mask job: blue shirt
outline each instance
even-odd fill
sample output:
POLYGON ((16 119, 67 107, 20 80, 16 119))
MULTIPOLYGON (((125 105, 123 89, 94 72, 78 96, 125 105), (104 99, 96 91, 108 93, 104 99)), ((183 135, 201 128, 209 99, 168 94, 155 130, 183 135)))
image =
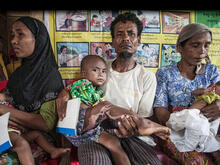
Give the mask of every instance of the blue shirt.
POLYGON ((169 104, 170 105, 174 107, 181 106, 191 106, 195 98, 192 92, 197 89, 200 88, 206 88, 212 83, 219 81, 220 79, 217 66, 216 66, 212 64, 206 64, 204 73, 200 74, 197 74, 193 80, 189 80, 189 79, 183 77, 180 73, 177 66, 177 63, 173 62, 170 66, 162 67, 157 71, 156 75, 157 81, 157 85, 156 94, 154 102, 154 108, 158 107, 162 107, 168 109, 169 104))

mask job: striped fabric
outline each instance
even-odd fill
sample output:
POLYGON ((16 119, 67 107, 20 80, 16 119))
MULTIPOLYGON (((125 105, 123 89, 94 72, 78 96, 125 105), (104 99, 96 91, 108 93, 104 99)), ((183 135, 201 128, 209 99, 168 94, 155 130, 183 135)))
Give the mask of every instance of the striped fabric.
MULTIPOLYGON (((123 147, 129 158, 132 165, 145 165, 148 163, 152 165, 161 165, 161 163, 157 157, 157 156, 151 147, 147 144, 139 139, 135 137, 131 137, 133 138, 120 139, 122 147, 123 147)), ((79 145, 78 150, 78 156, 80 165, 114 165, 113 161, 111 159, 111 153, 103 146, 102 145, 92 141, 79 145)))

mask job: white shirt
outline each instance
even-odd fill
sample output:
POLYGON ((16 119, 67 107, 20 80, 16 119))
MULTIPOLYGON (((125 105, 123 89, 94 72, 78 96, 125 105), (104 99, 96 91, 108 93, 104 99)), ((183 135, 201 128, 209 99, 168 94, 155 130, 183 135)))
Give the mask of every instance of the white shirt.
POLYGON ((137 64, 135 68, 127 72, 125 72, 121 73, 113 70, 112 67, 112 62, 114 61, 108 61, 108 68, 109 72, 108 75, 108 79, 104 87, 105 94, 106 100, 118 106, 121 106, 125 108, 129 109, 132 107, 135 111, 137 113, 141 116, 144 117, 148 117, 152 116, 153 112, 152 108, 155 95, 157 82, 156 83, 156 78, 154 73, 148 70, 139 64, 137 64))
POLYGON ((62 54, 62 53, 58 55, 58 60, 60 65, 64 64, 65 62, 66 64, 67 58, 66 54, 62 54))

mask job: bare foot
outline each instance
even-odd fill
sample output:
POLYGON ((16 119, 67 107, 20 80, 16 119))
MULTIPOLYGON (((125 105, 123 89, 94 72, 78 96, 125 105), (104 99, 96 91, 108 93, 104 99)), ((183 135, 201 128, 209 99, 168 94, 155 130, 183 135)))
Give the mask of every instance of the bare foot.
POLYGON ((53 153, 50 153, 51 158, 54 159, 59 157, 65 154, 70 152, 72 150, 69 148, 56 148, 56 149, 51 152, 53 153))
POLYGON ((159 137, 165 140, 168 138, 171 133, 171 131, 168 127, 164 126, 161 125, 148 119, 142 118, 140 118, 132 116, 132 118, 137 125, 138 131, 140 135, 145 136, 149 135, 154 134, 159 137))

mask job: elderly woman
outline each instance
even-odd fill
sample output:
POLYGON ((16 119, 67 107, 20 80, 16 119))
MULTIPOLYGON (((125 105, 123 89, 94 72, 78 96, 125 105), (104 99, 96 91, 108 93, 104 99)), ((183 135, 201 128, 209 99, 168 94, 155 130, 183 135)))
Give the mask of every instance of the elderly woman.
MULTIPOLYGON (((164 124, 170 119, 170 114, 177 110, 175 107, 187 107, 192 105, 194 100, 193 91, 199 88, 206 88, 212 83, 219 81, 220 79, 217 66, 213 65, 209 63, 205 64, 202 64, 202 61, 208 57, 208 53, 209 47, 212 41, 212 33, 210 29, 206 26, 202 24, 193 23, 188 25, 184 27, 180 33, 177 41, 176 46, 177 51, 181 54, 181 60, 177 63, 173 63, 169 66, 160 68, 156 73, 157 81, 156 97, 154 103, 155 112, 156 116, 160 123, 164 124)), ((167 143, 163 143, 163 148, 166 153, 181 164, 213 164, 214 162, 211 156, 207 154, 194 151, 188 152, 179 152, 174 145, 169 139, 167 143)), ((220 101, 215 101, 215 102, 200 110, 205 116, 211 120, 215 120, 216 118, 220 117, 220 101)))
MULTIPOLYGON (((12 26, 12 38, 11 43, 17 57, 22 59, 21 66, 16 69, 10 77, 6 88, 4 92, 9 96, 9 103, 13 105, 14 108, 8 107, 4 105, 0 105, 0 115, 10 112, 10 121, 16 126, 22 127, 29 130, 38 130, 47 135, 47 139, 49 138, 52 143, 56 141, 50 136, 57 121, 57 117, 55 100, 60 91, 62 91, 63 87, 61 76, 58 69, 52 49, 48 33, 44 24, 38 20, 30 17, 22 17, 16 20, 12 26)), ((17 157, 10 149, 0 155, 0 160, 3 164, 5 160, 13 164, 17 162, 17 157)), ((39 156, 40 152, 36 152, 32 155, 35 157, 38 156, 36 160, 40 161, 39 156)), ((35 146, 34 151, 38 150, 39 148, 35 146)))

